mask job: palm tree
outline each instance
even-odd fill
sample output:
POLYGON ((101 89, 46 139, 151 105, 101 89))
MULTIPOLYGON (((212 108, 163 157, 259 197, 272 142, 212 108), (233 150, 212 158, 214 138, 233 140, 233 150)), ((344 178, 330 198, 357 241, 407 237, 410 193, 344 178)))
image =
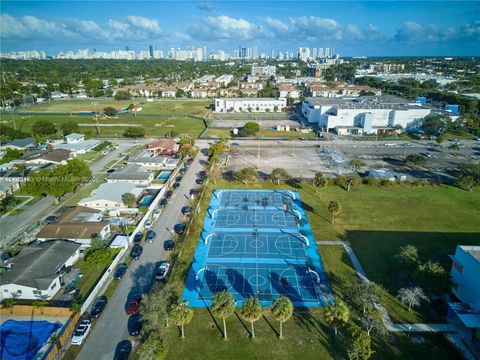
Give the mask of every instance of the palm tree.
POLYGON ((284 322, 291 318, 293 314, 293 305, 289 298, 285 296, 281 296, 273 301, 271 311, 275 319, 280 322, 280 332, 279 337, 282 338, 283 336, 283 331, 282 326, 284 322))
POLYGON ((33 306, 37 309, 39 309, 42 315, 44 314, 44 307, 48 305, 48 301, 46 300, 38 300, 33 302, 33 306))
POLYGON ((189 324, 193 317, 193 310, 188 307, 188 302, 184 301, 173 306, 170 312, 169 318, 171 319, 174 324, 181 327, 181 337, 183 338, 185 337, 184 332, 184 325, 189 324))
POLYGON ((338 328, 344 325, 348 322, 349 318, 349 310, 347 306, 342 301, 337 301, 337 302, 329 306, 324 309, 324 313, 325 321, 334 328, 335 334, 336 336, 338 332, 338 328))
POLYGON ((211 310, 214 316, 222 318, 223 322, 224 330, 224 339, 227 340, 226 318, 230 317, 234 313, 235 309, 235 302, 233 297, 228 290, 223 290, 223 291, 216 293, 212 305, 211 310))
POLYGON ((341 213, 342 209, 340 204, 336 201, 331 201, 328 206, 328 211, 331 213, 332 217, 331 223, 334 224, 335 216, 341 213))
POLYGON ((258 299, 253 297, 251 297, 245 301, 241 309, 241 316, 247 321, 251 323, 252 338, 256 337, 255 336, 254 326, 254 322, 258 321, 262 315, 262 307, 258 299))
POLYGON ((9 309, 10 309, 10 314, 14 313, 13 312, 13 309, 15 306, 17 302, 16 301, 14 298, 8 298, 4 300, 2 304, 2 308, 9 309))
POLYGON ((318 189, 322 190, 321 196, 322 198, 323 189, 324 187, 325 189, 328 184, 328 181, 325 177, 321 172, 317 172, 314 177, 313 182, 314 187, 315 185, 316 191, 318 194, 318 189))

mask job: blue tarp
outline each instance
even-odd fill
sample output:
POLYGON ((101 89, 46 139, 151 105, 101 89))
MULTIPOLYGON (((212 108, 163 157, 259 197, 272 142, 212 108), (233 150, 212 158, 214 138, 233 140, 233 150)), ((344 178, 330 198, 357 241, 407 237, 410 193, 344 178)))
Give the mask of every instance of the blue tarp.
POLYGON ((57 331, 62 325, 61 323, 53 323, 46 321, 22 321, 8 320, 0 325, 0 358, 4 360, 29 360, 34 358, 36 354, 48 341, 53 333, 57 331))

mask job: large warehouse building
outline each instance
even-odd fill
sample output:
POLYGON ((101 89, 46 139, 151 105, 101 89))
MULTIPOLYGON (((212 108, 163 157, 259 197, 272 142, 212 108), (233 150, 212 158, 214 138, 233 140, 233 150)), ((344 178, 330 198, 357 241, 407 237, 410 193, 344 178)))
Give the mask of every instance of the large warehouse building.
POLYGON ((274 99, 276 98, 216 98, 215 101, 215 111, 218 112, 279 112, 283 111, 287 104, 286 99, 284 98, 274 99))
POLYGON ((419 126, 423 118, 431 113, 432 109, 417 103, 411 103, 404 99, 398 97, 386 95, 388 96, 366 96, 355 98, 344 98, 340 99, 330 98, 308 98, 302 104, 302 113, 310 124, 317 124, 318 128, 324 131, 334 131, 341 135, 379 134, 390 131, 398 125, 405 129, 415 128, 419 126))

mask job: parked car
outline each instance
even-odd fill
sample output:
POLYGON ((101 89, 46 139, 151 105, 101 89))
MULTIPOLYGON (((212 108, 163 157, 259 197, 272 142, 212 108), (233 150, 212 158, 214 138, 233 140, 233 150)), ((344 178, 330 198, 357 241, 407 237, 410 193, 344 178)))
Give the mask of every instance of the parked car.
POLYGON ((127 264, 124 263, 120 263, 117 267, 114 274, 114 279, 117 280, 121 280, 125 274, 128 268, 127 264))
POLYGON ((174 225, 174 231, 178 234, 183 234, 186 228, 186 225, 182 223, 174 225))
POLYGON ((188 159, 186 163, 190 165, 193 163, 193 159, 188 159))
POLYGON ((142 241, 144 236, 143 232, 137 232, 134 237, 133 242, 133 243, 138 244, 142 241))
POLYGON ((102 296, 98 298, 92 308, 90 315, 93 318, 98 318, 105 308, 107 304, 107 298, 104 296, 102 296))
POLYGON ((142 325, 140 317, 141 316, 135 315, 129 318, 127 326, 128 326, 128 331, 130 336, 137 336, 139 335, 142 328, 142 325))
POLYGON ((175 246, 175 242, 172 240, 165 240, 163 246, 165 251, 169 251, 173 250, 175 246))
POLYGON ((141 294, 135 294, 130 301, 126 309, 126 314, 130 316, 132 315, 136 315, 139 309, 141 301, 143 297, 141 294))
POLYGON ((196 184, 201 185, 204 183, 204 179, 200 178, 197 178, 196 180, 196 184))
POLYGON ((162 198, 159 203, 159 207, 164 207, 166 206, 168 202, 166 198, 162 198))
POLYGON ((394 147, 397 145, 394 143, 385 143, 385 146, 388 147, 394 147))
POLYGON ((181 182, 181 181, 183 178, 183 176, 177 176, 175 179, 176 182, 181 182))
POLYGON ((191 195, 195 195, 199 193, 199 190, 195 188, 191 189, 190 188, 189 194, 191 195))
POLYGON ((161 209, 158 209, 158 208, 154 210, 152 214, 152 215, 154 219, 158 219, 161 214, 161 209))
POLYGON ((180 187, 180 183, 179 182, 175 182, 172 186, 173 189, 178 189, 180 187))
POLYGON ((182 207, 181 211, 183 215, 188 215, 192 213, 192 207, 188 206, 183 206, 185 207, 182 207))
POLYGON ((55 223, 58 221, 58 217, 56 216, 51 215, 51 216, 46 217, 44 221, 45 226, 46 225, 50 224, 55 223))
POLYGON ((146 220, 144 224, 144 228, 146 229, 150 229, 152 227, 153 223, 153 221, 151 220, 146 220))
POLYGON ((165 193, 165 198, 168 200, 172 197, 173 193, 173 191, 171 190, 167 190, 165 193))
POLYGON ((82 319, 75 329, 71 340, 71 344, 74 345, 80 345, 83 343, 91 329, 91 321, 88 319, 82 319))
POLYGON ((155 276, 156 280, 161 281, 166 281, 169 273, 170 265, 168 262, 163 262, 159 267, 155 276))
POLYGON ((154 239, 155 239, 157 234, 156 233, 156 232, 152 230, 148 230, 146 234, 146 243, 153 243, 154 239))
POLYGON ((187 169, 185 168, 181 168, 179 171, 180 174, 184 174, 185 173, 187 169))
POLYGON ((111 173, 115 172, 117 170, 113 168, 110 169, 109 168, 106 172, 110 174, 111 173))
POLYGON ((205 171, 200 171, 199 174, 201 177, 206 177, 207 176, 207 172, 205 171))
POLYGON ((130 256, 132 260, 138 260, 140 257, 143 251, 143 247, 141 245, 137 244, 135 244, 132 249, 130 255, 130 256))
POLYGON ((118 344, 117 347, 114 357, 114 360, 128 360, 131 352, 132 350, 132 345, 130 341, 126 340, 118 344))

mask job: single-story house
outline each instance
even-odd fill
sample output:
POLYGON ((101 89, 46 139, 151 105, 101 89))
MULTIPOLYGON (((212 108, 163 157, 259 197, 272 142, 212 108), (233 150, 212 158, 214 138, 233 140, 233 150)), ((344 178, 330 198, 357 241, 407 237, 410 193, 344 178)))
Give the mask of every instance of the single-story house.
POLYGON ((96 146, 100 144, 100 140, 91 139, 89 140, 85 140, 85 141, 69 143, 59 142, 53 143, 54 150, 55 149, 65 149, 71 151, 73 156, 75 156, 79 154, 84 154, 89 151, 93 150, 96 146))
POLYGON ((78 205, 104 211, 127 212, 137 212, 138 208, 130 208, 123 203, 122 196, 127 193, 134 194, 137 199, 143 190, 130 182, 118 182, 116 183, 103 183, 92 193, 91 197, 85 198, 79 201, 78 205))
POLYGON ((158 156, 152 152, 145 151, 134 156, 131 156, 126 160, 127 164, 133 164, 141 166, 147 169, 154 170, 164 169, 167 158, 166 156, 158 156))
POLYGON ((35 148, 36 145, 34 140, 31 136, 26 138, 20 139, 14 139, 2 147, 5 148, 10 148, 20 150, 25 150, 33 148, 35 148))
POLYGON ((154 142, 146 146, 148 151, 159 153, 157 152, 173 152, 177 150, 177 141, 172 139, 162 139, 160 140, 154 141, 154 142))
POLYGON ((22 249, 20 253, 6 262, 7 269, 0 278, 0 300, 9 298, 33 300, 50 300, 60 289, 63 284, 63 274, 66 268, 75 264, 79 257, 81 245, 70 241, 60 240, 54 240, 32 244, 22 249))
POLYGON ((76 242, 86 246, 90 246, 92 237, 97 236, 104 239, 110 234, 111 230, 109 222, 102 221, 102 215, 101 211, 85 207, 75 207, 69 209, 59 217, 58 222, 45 225, 36 236, 38 240, 43 241, 55 239, 64 239, 76 242))
POLYGON ((0 179, 0 199, 2 199, 13 194, 14 192, 20 188, 20 181, 9 181, 4 179, 0 179))
POLYGON ((57 149, 50 152, 40 155, 34 157, 25 161, 26 164, 66 164, 67 160, 71 158, 71 151, 66 149, 57 149))
POLYGON ((135 184, 143 186, 147 186, 154 180, 154 176, 153 172, 140 165, 135 164, 127 165, 111 174, 106 178, 107 183, 129 182, 135 184))

